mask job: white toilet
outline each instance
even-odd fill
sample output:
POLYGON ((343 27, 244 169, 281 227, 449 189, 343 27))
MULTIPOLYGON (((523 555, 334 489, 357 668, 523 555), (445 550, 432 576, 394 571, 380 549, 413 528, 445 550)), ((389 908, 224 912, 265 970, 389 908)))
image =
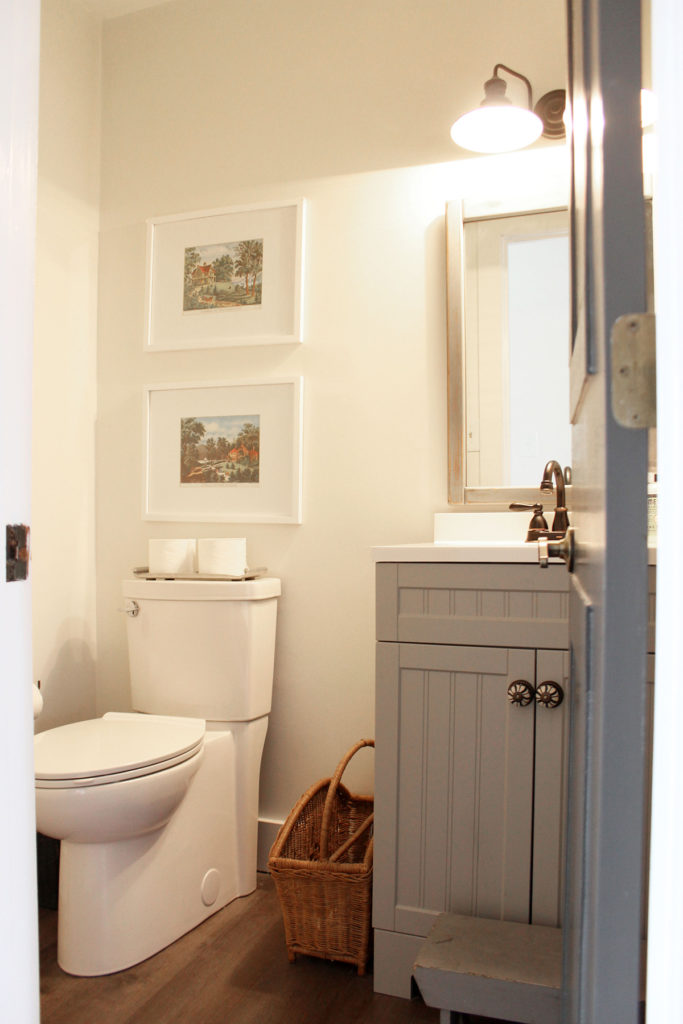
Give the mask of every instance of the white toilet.
POLYGON ((65 972, 88 977, 122 970, 154 954, 234 899, 255 889, 259 771, 271 703, 277 602, 281 581, 267 577, 251 581, 135 580, 124 581, 133 713, 107 713, 103 718, 54 728, 35 736, 36 815, 38 831, 61 840, 58 922, 58 962, 65 972))

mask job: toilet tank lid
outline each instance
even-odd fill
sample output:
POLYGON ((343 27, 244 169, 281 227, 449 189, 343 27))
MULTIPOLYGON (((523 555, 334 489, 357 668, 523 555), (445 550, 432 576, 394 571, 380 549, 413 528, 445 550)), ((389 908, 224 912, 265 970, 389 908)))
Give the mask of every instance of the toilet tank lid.
POLYGON ((260 600, 281 596, 281 582, 279 578, 271 577, 263 577, 252 580, 229 581, 221 580, 163 580, 129 579, 123 581, 122 586, 123 597, 133 599, 173 600, 180 601, 237 601, 260 600))

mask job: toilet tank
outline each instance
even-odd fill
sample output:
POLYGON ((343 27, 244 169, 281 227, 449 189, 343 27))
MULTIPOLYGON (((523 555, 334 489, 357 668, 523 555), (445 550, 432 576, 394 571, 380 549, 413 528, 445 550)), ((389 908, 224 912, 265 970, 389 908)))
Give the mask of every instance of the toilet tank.
POLYGON ((160 580, 125 580, 122 586, 127 625, 128 649, 133 709, 140 712, 197 717, 215 721, 247 721, 269 713, 271 706, 277 602, 281 590, 279 578, 264 578, 248 581, 160 580))

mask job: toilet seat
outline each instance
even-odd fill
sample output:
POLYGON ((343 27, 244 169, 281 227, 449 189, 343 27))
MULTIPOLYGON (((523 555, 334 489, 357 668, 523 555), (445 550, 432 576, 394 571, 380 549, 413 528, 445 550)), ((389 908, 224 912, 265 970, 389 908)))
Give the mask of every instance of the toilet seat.
POLYGON ((34 738, 36 788, 72 788, 103 785, 159 772, 186 761, 202 753, 206 722, 201 719, 118 713, 107 713, 103 718, 65 725, 37 734, 34 738))

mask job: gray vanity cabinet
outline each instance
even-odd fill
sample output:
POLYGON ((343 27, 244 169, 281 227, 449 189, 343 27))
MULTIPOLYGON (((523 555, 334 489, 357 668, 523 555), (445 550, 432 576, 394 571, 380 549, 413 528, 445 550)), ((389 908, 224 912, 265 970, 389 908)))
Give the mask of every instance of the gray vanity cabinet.
POLYGON ((410 996, 412 964, 437 915, 445 911, 483 917, 556 926, 560 924, 562 861, 568 720, 567 575, 563 565, 542 572, 533 564, 377 563, 377 617, 375 855, 373 906, 375 991, 410 996), (534 695, 539 684, 550 681, 561 686, 565 700, 553 708, 538 703, 534 695), (509 689, 524 691, 528 683, 529 704, 511 703, 509 689))

